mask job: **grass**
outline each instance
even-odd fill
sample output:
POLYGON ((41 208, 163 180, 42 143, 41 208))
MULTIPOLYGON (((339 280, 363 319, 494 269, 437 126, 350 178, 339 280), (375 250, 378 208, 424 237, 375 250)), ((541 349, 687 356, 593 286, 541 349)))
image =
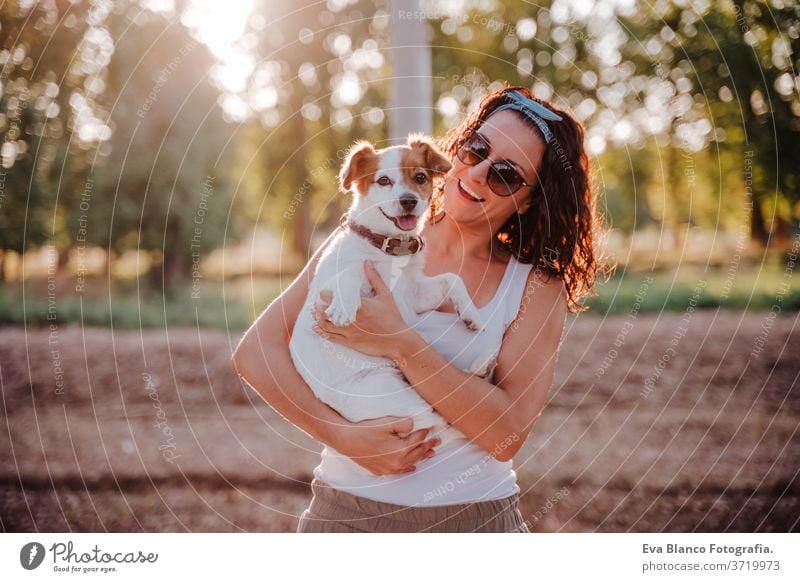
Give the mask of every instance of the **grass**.
POLYGON ((586 302, 591 308, 590 312, 598 315, 627 313, 638 306, 639 312, 684 311, 693 303, 696 308, 722 308, 743 311, 759 311, 770 310, 776 305, 783 311, 800 309, 800 289, 796 282, 787 291, 781 286, 786 282, 791 283, 793 278, 785 278, 783 270, 779 265, 758 269, 741 269, 734 273, 721 269, 710 269, 706 271, 699 267, 687 266, 680 269, 654 271, 640 271, 629 269, 624 273, 617 273, 608 282, 598 283, 596 289, 599 295, 586 302))
MULTIPOLYGON (((194 290, 190 280, 181 284, 173 295, 165 298, 161 292, 134 281, 111 281, 101 278, 87 280, 83 294, 75 293, 74 280, 59 277, 49 288, 47 279, 28 279, 23 286, 20 281, 6 282, 0 289, 0 324, 48 325, 53 306, 58 324, 79 323, 95 326, 112 326, 122 329, 135 329, 140 327, 193 326, 216 328, 244 329, 291 281, 291 277, 242 277, 222 281, 206 278, 194 290)), ((734 272, 720 268, 705 270, 699 266, 684 265, 679 268, 654 271, 630 268, 618 270, 608 282, 597 282, 597 295, 586 300, 591 309, 586 313, 598 316, 623 314, 637 308, 639 312, 684 311, 693 303, 696 308, 721 308, 741 311, 800 310, 800 290, 785 273, 781 263, 776 260, 760 266, 742 265, 734 272)))
MULTIPOLYGON (((24 292, 21 283, 5 284, 0 290, 0 324, 49 325, 51 321, 53 306, 58 324, 77 323, 92 326, 111 326, 120 329, 132 329, 171 326, 196 326, 225 329, 246 329, 255 318, 281 291, 281 279, 264 277, 257 279, 236 279, 223 282, 205 280, 194 290, 190 280, 180 285, 174 294, 165 297, 161 291, 143 286, 137 290, 135 282, 114 282, 110 294, 107 280, 87 280, 87 292, 77 294, 67 280, 59 280, 51 294, 45 280, 26 280, 24 292)), ((283 288, 290 283, 289 279, 283 278, 283 288)))

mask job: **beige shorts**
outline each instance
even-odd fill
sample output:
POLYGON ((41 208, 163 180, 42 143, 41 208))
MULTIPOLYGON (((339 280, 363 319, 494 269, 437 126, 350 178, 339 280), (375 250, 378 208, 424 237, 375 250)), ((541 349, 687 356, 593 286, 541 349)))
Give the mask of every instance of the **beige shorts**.
POLYGON ((311 484, 313 497, 309 507, 301 516, 297 531, 302 533, 367 532, 432 532, 441 533, 464 532, 529 532, 518 507, 519 493, 503 499, 453 505, 413 507, 375 501, 335 489, 315 478, 311 484))

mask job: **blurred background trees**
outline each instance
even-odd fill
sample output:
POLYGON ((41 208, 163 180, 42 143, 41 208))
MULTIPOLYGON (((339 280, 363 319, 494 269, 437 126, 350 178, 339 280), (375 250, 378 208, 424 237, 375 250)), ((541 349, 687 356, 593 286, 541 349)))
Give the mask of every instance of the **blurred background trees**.
MULTIPOLYGON (((134 2, 125 10, 113 10, 105 20, 109 37, 114 40, 114 51, 106 70, 107 92, 103 104, 113 131, 108 143, 110 151, 95 167, 94 192, 88 223, 95 242, 117 254, 133 249, 147 252, 153 259, 150 274, 156 284, 174 285, 177 278, 191 274, 193 249, 204 256, 225 241, 228 208, 235 177, 229 170, 236 150, 229 145, 236 126, 224 122, 216 104, 219 92, 208 77, 208 64, 213 58, 207 47, 193 37, 186 27, 176 22, 173 15, 161 15, 135 8, 134 2)), ((72 209, 78 209, 78 198, 73 195, 72 209)))
POLYGON ((63 209, 56 198, 58 180, 63 180, 66 189, 75 187, 85 169, 87 153, 72 140, 70 134, 74 122, 73 95, 88 92, 85 85, 91 86, 91 71, 73 65, 89 26, 86 5, 73 6, 70 16, 59 20, 57 12, 36 4, 24 9, 13 1, 0 4, 0 34, 3 40, 0 55, 0 145, 0 280, 5 275, 4 259, 9 251, 20 253, 50 241, 63 251, 70 243, 63 236, 63 209))
POLYGON ((62 267, 79 242, 107 250, 111 263, 137 250, 156 287, 168 289, 192 276, 199 252, 204 262, 215 249, 258 240, 259 232, 270 231, 281 242, 278 248, 253 248, 252 253, 281 253, 295 269, 347 208, 334 180, 346 147, 358 137, 386 145, 391 65, 387 48, 392 18, 426 18, 432 49, 435 134, 444 134, 489 90, 506 82, 531 87, 537 95, 571 109, 584 124, 608 221, 624 236, 652 228, 668 247, 679 249, 689 229, 736 234, 743 224, 755 247, 786 246, 799 221, 800 98, 797 73, 800 30, 800 7, 787 1, 709 0, 699 3, 665 0, 654 3, 557 0, 540 2, 446 1, 421 3, 419 12, 398 15, 389 2, 254 0, 239 2, 130 0, 93 2, 4 2, 0 8, 0 120, 2 167, 0 198, 0 246, 4 257, 47 247, 56 250, 62 267))
POLYGON ((371 1, 331 2, 256 0, 239 44, 247 55, 241 81, 228 81, 222 101, 227 113, 234 119, 258 124, 259 142, 250 154, 260 175, 262 200, 250 204, 248 215, 253 220, 286 232, 289 250, 299 257, 307 257, 314 227, 326 232, 336 225, 345 207, 342 196, 338 195, 336 177, 345 150, 355 138, 380 140, 383 134, 385 85, 389 70, 382 51, 385 47, 386 21, 376 15, 376 3, 371 1))

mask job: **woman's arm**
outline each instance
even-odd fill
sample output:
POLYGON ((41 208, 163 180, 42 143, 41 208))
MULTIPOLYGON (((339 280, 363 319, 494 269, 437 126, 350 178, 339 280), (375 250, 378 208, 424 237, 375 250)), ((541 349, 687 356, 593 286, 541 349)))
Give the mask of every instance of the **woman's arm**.
POLYGON ((322 251, 332 240, 335 232, 325 242, 294 281, 258 318, 242 338, 232 357, 232 367, 272 408, 287 420, 317 440, 332 447, 376 474, 388 474, 412 471, 415 464, 430 454, 436 440, 425 441, 428 430, 422 429, 402 437, 397 433, 407 433, 413 429, 413 418, 385 417, 352 424, 316 397, 296 370, 288 347, 288 343, 298 314, 305 302, 310 282, 322 251))
POLYGON ((376 297, 363 301, 356 323, 346 328, 335 328, 325 321, 323 312, 317 311, 321 330, 330 339, 364 351, 371 349, 373 354, 392 358, 418 393, 446 419, 475 443, 501 461, 510 460, 525 441, 542 409, 554 375, 558 351, 567 311, 563 283, 555 279, 545 283, 532 270, 522 302, 523 308, 515 321, 506 332, 495 371, 496 385, 458 369, 426 343, 420 335, 406 327, 399 315, 390 292, 376 272, 368 267, 367 273, 376 291, 376 297))
POLYGON ((553 379, 567 310, 561 282, 555 280, 548 283, 530 282, 536 275, 532 270, 522 303, 525 308, 505 334, 494 374, 496 385, 458 369, 427 344, 417 333, 413 332, 397 343, 394 358, 411 384, 439 413, 473 441, 500 461, 510 460, 523 445, 543 407, 553 379))

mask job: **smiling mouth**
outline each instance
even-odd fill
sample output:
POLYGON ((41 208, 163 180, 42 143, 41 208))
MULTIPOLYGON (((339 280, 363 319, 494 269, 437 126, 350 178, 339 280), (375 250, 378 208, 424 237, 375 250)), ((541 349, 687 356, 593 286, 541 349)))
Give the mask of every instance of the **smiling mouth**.
POLYGON ((472 192, 466 189, 462 183, 460 179, 457 183, 459 193, 464 197, 473 202, 485 202, 485 199, 481 198, 472 192))
POLYGON ((416 228, 419 218, 417 215, 412 214, 408 214, 395 217, 387 215, 383 210, 379 208, 382 214, 388 219, 393 222, 398 229, 405 231, 410 231, 416 228))

